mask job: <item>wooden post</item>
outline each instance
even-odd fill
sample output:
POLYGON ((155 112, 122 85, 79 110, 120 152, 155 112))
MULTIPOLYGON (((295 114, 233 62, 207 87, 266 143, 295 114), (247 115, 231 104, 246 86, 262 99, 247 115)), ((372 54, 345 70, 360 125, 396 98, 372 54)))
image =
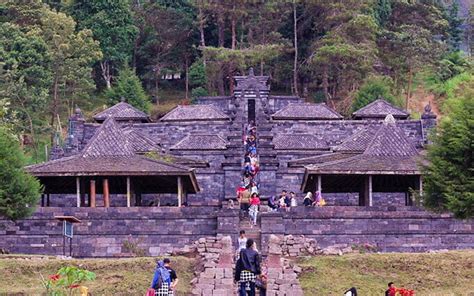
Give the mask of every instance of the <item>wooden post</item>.
POLYGON ((80 183, 80 177, 76 177, 76 193, 77 207, 80 207, 81 205, 81 200, 80 183))
POLYGON ((51 194, 47 193, 47 207, 50 207, 50 195, 51 194))
POLYGON ((97 207, 96 206, 96 181, 94 180, 90 180, 90 202, 89 206, 93 208, 97 207))
POLYGON ((85 180, 83 177, 80 181, 80 196, 81 194, 80 201, 81 207, 85 207, 86 206, 86 202, 85 195, 86 195, 85 180))
POLYGON ((322 177, 323 176, 319 175, 317 177, 317 192, 318 190, 321 195, 322 193, 322 177))
POLYGON ((423 182, 421 174, 419 177, 419 195, 422 196, 423 196, 423 182))
POLYGON ((369 175, 368 178, 368 196, 369 206, 373 206, 372 193, 372 175, 369 175))
POLYGON ((131 205, 131 198, 130 181, 130 177, 127 176, 126 182, 127 198, 127 207, 130 207, 131 205))
POLYGON ((108 208, 109 207, 110 207, 109 187, 109 185, 108 179, 106 179, 106 177, 103 181, 103 189, 104 207, 108 208))
POLYGON ((178 177, 177 179, 178 191, 178 207, 181 207, 182 203, 183 186, 182 181, 182 177, 178 177))
POLYGON ((45 203, 45 195, 43 194, 41 194, 41 207, 44 207, 45 203))

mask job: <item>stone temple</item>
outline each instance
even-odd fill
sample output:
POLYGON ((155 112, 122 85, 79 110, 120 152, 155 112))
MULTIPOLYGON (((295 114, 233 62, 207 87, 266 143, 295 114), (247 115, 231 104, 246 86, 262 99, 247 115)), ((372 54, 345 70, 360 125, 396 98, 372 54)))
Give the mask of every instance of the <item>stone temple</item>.
POLYGON ((257 237, 263 251, 270 235, 301 235, 314 239, 322 246, 371 243, 383 251, 423 251, 433 249, 474 248, 474 230, 472 221, 459 221, 446 214, 432 214, 414 205, 413 192, 423 193, 423 183, 420 174, 420 157, 437 120, 428 105, 420 119, 409 119, 409 113, 380 99, 353 113, 351 118, 345 118, 326 104, 305 103, 300 97, 271 95, 268 76, 255 76, 252 69, 248 76, 235 76, 236 85, 232 96, 199 97, 195 104, 178 106, 156 121, 123 101, 93 116, 93 122, 86 122, 79 108, 69 120, 68 138, 63 146, 55 146, 48 162, 27 167, 30 173, 38 177, 45 188, 38 211, 31 218, 15 222, 0 220, 0 247, 31 253, 57 253, 61 245, 60 227, 52 214, 74 215, 84 220, 77 230, 77 256, 124 256, 124 242, 132 237, 138 240, 149 255, 156 255, 183 247, 204 236, 230 235, 235 239, 242 222, 231 201, 236 199, 236 189, 242 180, 243 157, 245 152, 243 138, 248 122, 255 122, 257 129, 257 147, 260 169, 258 176, 259 191, 264 200, 285 190, 294 191, 300 205, 306 192, 320 191, 328 204, 321 208, 306 208, 299 206, 289 212, 262 212, 257 237))

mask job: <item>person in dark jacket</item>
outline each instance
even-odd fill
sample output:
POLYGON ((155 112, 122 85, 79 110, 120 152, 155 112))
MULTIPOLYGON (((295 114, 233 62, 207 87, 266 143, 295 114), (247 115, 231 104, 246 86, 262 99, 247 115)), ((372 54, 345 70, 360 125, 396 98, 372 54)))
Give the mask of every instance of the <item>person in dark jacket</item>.
POLYGON ((239 296, 255 296, 255 284, 256 276, 261 274, 260 257, 257 251, 255 251, 253 247, 254 243, 253 239, 248 239, 246 245, 245 249, 241 250, 239 259, 236 263, 236 269, 234 281, 239 282, 239 296))

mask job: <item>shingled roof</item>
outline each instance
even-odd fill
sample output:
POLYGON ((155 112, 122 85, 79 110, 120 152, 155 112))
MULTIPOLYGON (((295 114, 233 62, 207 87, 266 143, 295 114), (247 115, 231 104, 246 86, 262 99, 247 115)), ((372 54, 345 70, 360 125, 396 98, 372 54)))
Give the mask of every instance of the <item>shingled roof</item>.
POLYGON ((382 99, 378 99, 373 102, 358 110, 352 113, 353 117, 357 119, 365 119, 363 118, 372 119, 381 119, 385 118, 388 114, 392 114, 396 118, 400 119, 404 119, 408 118, 410 114, 404 110, 394 106, 388 102, 382 99))
POLYGON ((307 173, 342 174, 398 174, 407 175, 420 173, 417 164, 419 153, 412 143, 408 141, 406 136, 403 131, 396 124, 392 116, 388 115, 384 122, 376 131, 364 152, 348 158, 320 163, 315 163, 306 167, 307 173))
POLYGON ((94 120, 98 122, 103 122, 109 117, 113 117, 117 121, 124 121, 147 122, 151 122, 148 115, 125 102, 121 102, 93 116, 94 120))
POLYGON ((353 153, 363 153, 367 148, 370 143, 373 139, 374 135, 379 127, 374 125, 369 125, 364 129, 355 133, 347 138, 339 145, 333 148, 334 152, 353 153))
POLYGON ((287 119, 296 120, 336 120, 343 119, 343 116, 338 113, 323 103, 319 104, 305 103, 294 103, 288 105, 276 112, 272 115, 273 119, 278 119, 283 120, 287 119))
POLYGON ((130 141, 131 137, 127 135, 115 121, 111 116, 101 126, 85 148, 79 154, 26 167, 31 174, 40 177, 85 176, 185 176, 190 178, 189 183, 194 185, 193 191, 199 190, 193 170, 187 167, 169 162, 149 158, 135 154, 134 148, 130 141))
POLYGON ((178 105, 178 106, 163 116, 160 121, 203 121, 226 120, 231 119, 223 112, 216 107, 212 105, 178 105))
POLYGON ((275 150, 325 150, 329 149, 327 142, 322 138, 312 134, 278 134, 273 137, 273 142, 275 150))
POLYGON ((148 152, 161 152, 161 145, 142 133, 132 128, 125 128, 123 131, 128 140, 132 147, 135 153, 142 154, 148 152))
POLYGON ((218 135, 188 135, 176 144, 169 149, 174 150, 223 150, 227 149, 227 141, 218 135))

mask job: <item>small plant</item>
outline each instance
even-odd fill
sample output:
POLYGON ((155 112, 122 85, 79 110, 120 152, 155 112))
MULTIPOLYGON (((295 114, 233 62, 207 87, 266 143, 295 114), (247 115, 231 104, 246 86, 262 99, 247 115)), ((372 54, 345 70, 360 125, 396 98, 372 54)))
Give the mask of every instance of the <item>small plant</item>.
POLYGON ((146 250, 141 248, 138 245, 142 242, 139 240, 134 240, 131 236, 129 239, 123 242, 123 247, 126 252, 128 252, 132 253, 134 257, 143 257, 147 255, 146 252, 146 250))
POLYGON ((367 253, 374 253, 378 251, 377 248, 377 246, 369 244, 370 243, 366 243, 364 244, 355 244, 351 246, 353 250, 354 250, 362 254, 367 253))
POLYGON ((48 280, 45 280, 42 276, 42 281, 43 285, 46 290, 46 295, 51 296, 62 296, 83 295, 83 290, 87 291, 87 288, 81 285, 85 282, 95 280, 96 274, 93 272, 87 270, 72 266, 68 266, 66 267, 62 267, 56 274, 48 276, 48 280))

